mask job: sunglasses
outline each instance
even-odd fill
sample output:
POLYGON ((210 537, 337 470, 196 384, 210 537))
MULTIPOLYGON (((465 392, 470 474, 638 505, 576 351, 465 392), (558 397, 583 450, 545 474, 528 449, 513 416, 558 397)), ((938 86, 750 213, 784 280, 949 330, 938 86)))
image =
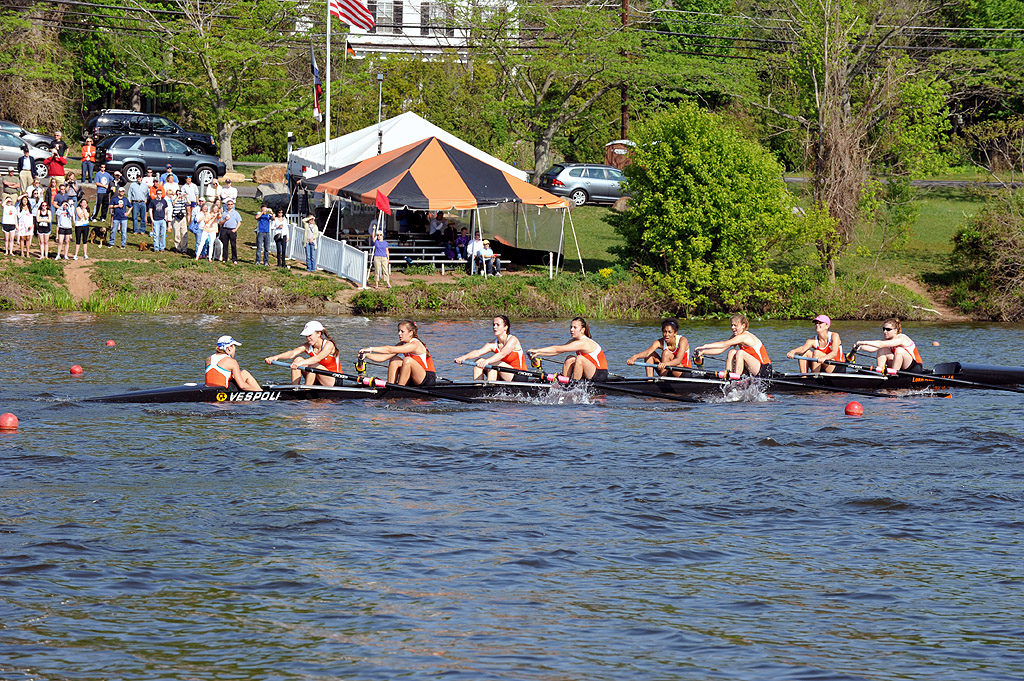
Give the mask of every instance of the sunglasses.
POLYGON ((885 332, 890 332, 895 331, 895 328, 891 327, 882 327, 882 330, 885 332))

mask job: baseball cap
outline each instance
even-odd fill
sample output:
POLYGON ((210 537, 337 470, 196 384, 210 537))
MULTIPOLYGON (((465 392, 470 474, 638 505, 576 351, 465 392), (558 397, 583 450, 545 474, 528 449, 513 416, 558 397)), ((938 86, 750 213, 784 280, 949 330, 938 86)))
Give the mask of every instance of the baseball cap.
POLYGON ((304 337, 310 335, 315 332, 323 332, 324 328, 322 324, 318 321, 309 321, 304 326, 300 335, 304 337))
POLYGON ((225 181, 225 183, 229 184, 233 181, 229 178, 226 178, 225 181))
POLYGON ((171 164, 167 164, 166 167, 166 169, 172 169, 172 165, 171 164))
POLYGON ((831 318, 824 314, 820 314, 813 319, 814 322, 821 322, 827 325, 831 325, 831 318))
POLYGON ((219 337, 217 341, 217 348, 226 348, 230 346, 235 345, 239 346, 242 344, 229 335, 224 335, 219 337))

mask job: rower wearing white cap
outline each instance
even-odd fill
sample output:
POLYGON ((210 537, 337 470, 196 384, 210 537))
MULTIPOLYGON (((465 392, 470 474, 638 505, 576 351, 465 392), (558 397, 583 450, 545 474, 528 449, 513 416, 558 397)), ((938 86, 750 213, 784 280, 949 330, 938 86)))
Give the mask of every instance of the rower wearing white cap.
MULTIPOLYGON (((337 346, 319 321, 310 321, 305 324, 300 335, 306 338, 307 344, 298 346, 292 350, 265 358, 266 363, 270 364, 277 360, 291 359, 292 384, 299 384, 302 380, 302 367, 315 367, 334 372, 339 371, 337 346), (307 357, 301 359, 302 354, 307 357)), ((317 383, 327 386, 334 386, 336 382, 335 377, 306 371, 306 383, 310 385, 317 383)))
POLYGON ((249 372, 241 369, 235 358, 235 347, 242 344, 228 335, 224 335, 217 340, 216 352, 207 359, 205 375, 205 385, 212 387, 219 387, 234 390, 247 390, 258 391, 262 388, 249 372))
MULTIPOLYGON (((787 357, 791 359, 798 355, 812 357, 816 359, 824 359, 836 361, 844 361, 840 338, 838 334, 830 330, 831 318, 824 314, 820 314, 813 319, 815 327, 815 337, 807 340, 804 344, 788 352, 787 357)), ((831 373, 836 370, 836 365, 819 362, 810 362, 801 358, 799 362, 800 371, 804 373, 813 372, 823 372, 831 373)))

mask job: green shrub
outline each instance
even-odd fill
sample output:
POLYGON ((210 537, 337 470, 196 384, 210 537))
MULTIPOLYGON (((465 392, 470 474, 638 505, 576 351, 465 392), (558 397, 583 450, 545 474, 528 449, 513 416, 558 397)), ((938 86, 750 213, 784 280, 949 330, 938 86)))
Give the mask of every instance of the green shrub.
POLYGON ((607 218, 626 242, 616 249, 624 264, 635 268, 646 285, 668 299, 680 314, 691 315, 744 309, 758 314, 773 311, 796 289, 809 289, 822 275, 803 258, 792 257, 795 252, 809 253, 826 221, 805 222, 794 217, 792 207, 798 204, 782 181, 782 168, 766 150, 745 138, 718 116, 704 111, 691 103, 652 117, 637 128, 632 164, 626 170, 631 200, 627 211, 607 218))

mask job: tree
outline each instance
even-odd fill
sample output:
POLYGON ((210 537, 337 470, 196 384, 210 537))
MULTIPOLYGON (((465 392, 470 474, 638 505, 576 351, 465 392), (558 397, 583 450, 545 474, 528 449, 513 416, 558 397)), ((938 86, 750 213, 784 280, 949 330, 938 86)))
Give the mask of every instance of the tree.
POLYGON ((54 23, 63 13, 63 7, 52 7, 22 0, 6 0, 4 9, 0 14, 0 117, 33 128, 43 126, 53 130, 63 121, 72 79, 71 59, 58 40, 58 31, 54 23))
MULTIPOLYGON (((822 261, 834 281, 836 256, 852 241, 865 204, 873 199, 868 174, 881 159, 901 154, 933 159, 945 133, 932 117, 927 120, 905 114, 909 103, 904 91, 929 78, 925 59, 908 59, 903 48, 913 44, 912 27, 928 20, 942 5, 928 0, 900 0, 884 3, 870 3, 857 0, 791 0, 784 6, 785 28, 772 30, 773 35, 787 37, 791 48, 779 59, 768 63, 785 68, 789 77, 784 89, 778 89, 779 81, 765 80, 772 87, 755 103, 783 119, 797 124, 806 133, 814 203, 826 206, 837 223, 839 239, 825 239, 818 245, 822 261), (878 134, 882 129, 894 130, 883 123, 902 116, 907 124, 895 135, 878 134), (935 134, 922 133, 929 126, 935 134)), ((944 109, 932 115, 944 115, 944 109)))
POLYGON ((232 137, 236 131, 263 123, 287 111, 299 108, 292 96, 308 87, 307 79, 289 78, 289 69, 299 73, 309 57, 294 33, 299 10, 298 3, 275 0, 216 0, 200 3, 183 0, 119 0, 117 10, 106 15, 110 25, 120 24, 130 35, 112 37, 111 44, 126 60, 120 74, 125 80, 155 92, 157 88, 172 89, 176 100, 200 116, 205 113, 209 124, 216 132, 221 154, 230 171, 233 167, 232 137), (143 29, 134 19, 143 18, 143 29))
POLYGON ((628 56, 637 52, 637 34, 626 31, 619 13, 608 9, 603 0, 574 0, 554 4, 536 0, 526 0, 486 16, 468 19, 475 27, 470 50, 491 60, 501 69, 504 89, 508 94, 503 103, 510 118, 522 124, 522 132, 529 136, 533 144, 534 170, 539 174, 549 166, 552 142, 566 124, 579 118, 607 93, 617 88, 636 69, 628 56))
POLYGON ((764 148, 746 139, 718 115, 703 111, 694 104, 685 104, 675 110, 658 114, 637 127, 632 164, 626 170, 631 201, 626 212, 608 218, 626 243, 618 253, 649 284, 665 294, 686 314, 741 310, 764 312, 782 304, 793 290, 812 284, 812 270, 801 263, 801 254, 831 226, 829 219, 812 211, 808 219, 793 216, 794 199, 786 189, 779 164, 764 148))

